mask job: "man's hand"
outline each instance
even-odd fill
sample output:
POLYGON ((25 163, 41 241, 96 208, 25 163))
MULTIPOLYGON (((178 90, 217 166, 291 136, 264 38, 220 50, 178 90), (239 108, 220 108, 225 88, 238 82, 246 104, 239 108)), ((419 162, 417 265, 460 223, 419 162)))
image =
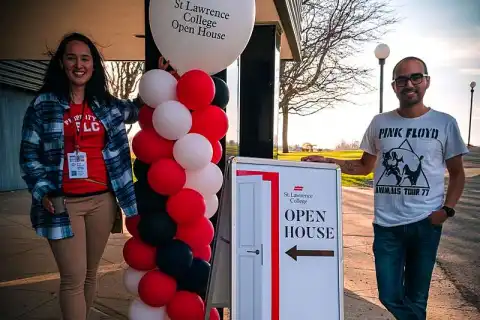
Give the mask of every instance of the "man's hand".
POLYGON ((54 208, 52 203, 50 199, 46 196, 45 196, 42 201, 42 204, 46 210, 53 214, 54 212, 54 208))
POLYGON ((429 217, 431 223, 434 225, 440 226, 441 225, 448 219, 448 216, 445 210, 441 209, 431 213, 429 217))
POLYGON ((335 163, 333 159, 317 155, 313 155, 309 156, 303 157, 302 156, 301 161, 307 162, 311 162, 328 163, 335 163))
POLYGON ((376 161, 376 156, 364 152, 361 159, 352 160, 348 160, 329 158, 317 155, 313 155, 301 158, 301 161, 312 162, 329 163, 333 163, 338 165, 344 174, 345 173, 351 175, 367 175, 372 171, 376 161))

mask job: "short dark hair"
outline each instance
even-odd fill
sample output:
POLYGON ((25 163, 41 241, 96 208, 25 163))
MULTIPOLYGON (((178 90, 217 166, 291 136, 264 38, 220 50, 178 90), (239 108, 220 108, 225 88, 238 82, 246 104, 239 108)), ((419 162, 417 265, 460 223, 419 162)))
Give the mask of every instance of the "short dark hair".
POLYGON ((428 74, 428 69, 426 63, 421 59, 417 57, 411 56, 404 58, 397 63, 393 69, 392 78, 392 80, 394 80, 396 76, 397 68, 404 62, 408 61, 412 61, 412 60, 420 62, 423 65, 425 74, 428 74))
POLYGON ((61 66, 62 58, 66 50, 67 44, 72 41, 80 41, 86 44, 89 48, 92 54, 94 71, 91 78, 86 85, 85 95, 85 99, 90 105, 95 99, 101 102, 110 102, 112 98, 108 86, 108 76, 105 69, 103 58, 93 42, 85 35, 78 33, 71 33, 64 36, 55 52, 50 52, 51 59, 44 78, 44 82, 42 87, 37 93, 46 93, 44 92, 54 93, 58 98, 70 101, 70 88, 69 81, 65 72, 61 66))

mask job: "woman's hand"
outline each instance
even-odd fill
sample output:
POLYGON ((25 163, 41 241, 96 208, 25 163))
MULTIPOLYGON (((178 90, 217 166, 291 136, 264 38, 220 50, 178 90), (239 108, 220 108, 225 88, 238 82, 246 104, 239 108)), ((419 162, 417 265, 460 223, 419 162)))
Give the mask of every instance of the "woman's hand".
POLYGON ((49 196, 45 196, 42 200, 42 204, 46 210, 53 214, 54 213, 54 209, 53 205, 51 201, 48 197, 49 196))
POLYGON ((160 56, 158 63, 158 68, 165 71, 169 72, 171 74, 178 80, 180 77, 175 69, 172 67, 170 65, 170 61, 166 60, 165 60, 163 56, 160 56), (170 67, 173 69, 171 71, 167 71, 167 69, 170 67))
MULTIPOLYGON (((160 69, 168 72, 171 74, 178 80, 180 77, 175 69, 173 69, 170 65, 170 63, 167 59, 166 61, 163 56, 160 56, 159 60, 158 61, 158 69, 160 69), (172 70, 171 71, 167 71, 167 70, 170 66, 172 68, 172 70)), ((145 103, 142 99, 140 95, 140 94, 136 95, 140 105, 144 105, 145 103)))

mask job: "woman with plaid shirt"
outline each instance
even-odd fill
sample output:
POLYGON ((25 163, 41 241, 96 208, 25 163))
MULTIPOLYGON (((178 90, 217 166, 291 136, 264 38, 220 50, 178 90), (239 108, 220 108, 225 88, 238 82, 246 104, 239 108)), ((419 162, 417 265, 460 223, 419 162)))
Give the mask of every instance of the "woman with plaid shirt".
POLYGON ((61 42, 49 65, 42 88, 27 110, 24 119, 21 144, 20 161, 24 179, 32 195, 31 222, 38 235, 48 239, 59 269, 61 279, 59 300, 64 320, 85 320, 93 303, 96 287, 97 270, 118 211, 119 206, 128 218, 137 214, 137 209, 132 175, 130 149, 125 124, 136 122, 142 102, 138 99, 130 101, 116 99, 109 93, 106 74, 102 58, 92 41, 83 35, 75 33, 66 36, 61 42))

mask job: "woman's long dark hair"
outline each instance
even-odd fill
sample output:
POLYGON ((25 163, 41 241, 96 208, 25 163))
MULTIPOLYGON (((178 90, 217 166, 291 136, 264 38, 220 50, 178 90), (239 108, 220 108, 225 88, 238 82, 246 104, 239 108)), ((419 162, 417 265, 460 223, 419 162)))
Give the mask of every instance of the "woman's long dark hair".
POLYGON ((71 101, 70 82, 65 71, 61 66, 62 59, 66 50, 67 44, 72 41, 80 41, 84 43, 89 47, 93 61, 93 71, 91 79, 87 82, 85 90, 85 100, 90 104, 95 100, 104 103, 109 103, 113 96, 109 92, 107 77, 102 56, 92 41, 84 35, 79 33, 72 33, 64 36, 57 49, 53 54, 48 67, 44 80, 44 84, 38 93, 54 93, 59 99, 63 99, 67 101, 71 101))

